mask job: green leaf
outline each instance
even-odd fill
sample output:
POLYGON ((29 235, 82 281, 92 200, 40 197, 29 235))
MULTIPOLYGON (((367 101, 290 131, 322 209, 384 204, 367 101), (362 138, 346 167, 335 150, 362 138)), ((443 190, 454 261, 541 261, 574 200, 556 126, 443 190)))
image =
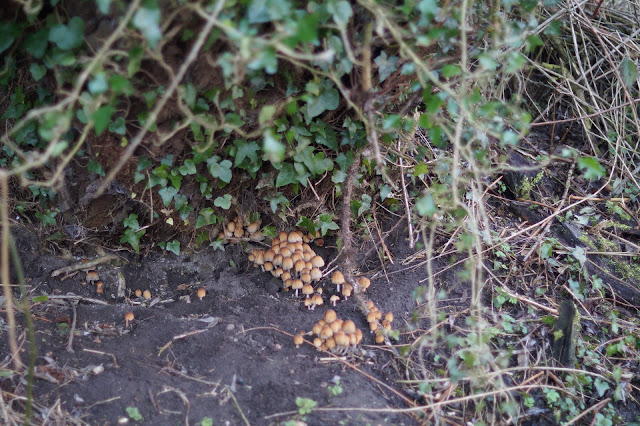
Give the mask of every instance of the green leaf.
POLYGON ((89 171, 96 174, 100 176, 105 176, 105 173, 99 162, 93 160, 88 162, 87 167, 88 171, 89 171))
POLYGON ((171 242, 167 242, 165 248, 167 250, 172 252, 176 255, 180 255, 180 242, 175 239, 171 242))
POLYGON ((104 105, 94 112, 91 117, 94 122, 94 126, 96 134, 100 136, 108 126, 112 115, 116 108, 108 105, 104 105))
POLYGON ((140 413, 137 407, 133 407, 129 406, 126 409, 127 414, 132 420, 137 421, 143 421, 144 419, 140 413))
POLYGON ((35 81, 38 82, 46 73, 46 67, 45 67, 34 62, 32 64, 31 62, 29 69, 35 81))
POLYGON ((214 205, 221 208, 225 210, 229 209, 231 205, 232 197, 230 194, 225 194, 225 195, 221 197, 217 197, 214 201, 214 205))
POLYGON ((216 223, 216 216, 213 209, 209 207, 200 210, 198 217, 196 221, 196 230, 204 226, 210 225, 216 223))
POLYGON ((131 245, 135 252, 139 254, 139 245, 140 239, 146 232, 146 230, 137 231, 137 232, 132 229, 126 229, 124 235, 120 238, 120 243, 128 243, 131 245))
POLYGON ((420 216, 425 216, 431 218, 438 210, 433 198, 432 194, 427 194, 420 198, 416 203, 416 208, 420 216))
POLYGON ((121 117, 118 117, 113 121, 109 124, 108 129, 110 132, 121 135, 125 135, 126 131, 126 129, 124 117, 120 116, 121 117))
POLYGON ((105 15, 109 13, 110 6, 111 0, 96 0, 96 3, 100 12, 105 15))
POLYGON ((461 74, 461 68, 457 65, 449 64, 442 66, 442 75, 446 78, 448 78, 456 76, 461 74))
POLYGON ((114 93, 119 94, 124 94, 128 96, 133 95, 133 88, 129 80, 125 77, 121 75, 114 75, 109 78, 109 87, 114 93))
POLYGON ((340 230, 339 226, 333 221, 333 214, 329 213, 322 213, 318 219, 318 223, 322 236, 325 236, 329 230, 340 230))
POLYGON ((232 177, 232 173, 231 168, 233 164, 228 160, 224 160, 219 163, 217 161, 217 157, 213 157, 206 161, 209 166, 209 170, 211 175, 215 178, 217 178, 226 183, 230 182, 232 177))
POLYGON ((598 377, 594 380, 594 385, 596 389, 599 396, 603 397, 606 391, 610 389, 610 388, 609 384, 605 381, 598 377))
POLYGON ((130 78, 139 71, 142 59, 144 55, 144 49, 140 46, 135 46, 129 50, 128 54, 129 62, 127 68, 127 74, 130 78))
POLYGON ((267 129, 264 133, 263 145, 263 149, 264 155, 265 160, 270 161, 273 163, 279 163, 283 161, 285 154, 285 146, 280 142, 279 137, 274 133, 273 129, 267 129))
POLYGON ((98 73, 88 84, 88 88, 90 93, 95 95, 96 94, 101 94, 107 91, 109 86, 108 85, 106 77, 104 73, 98 73))
POLYGON ((284 163, 277 176, 276 181, 276 188, 294 183, 299 183, 298 178, 298 174, 294 167, 291 163, 284 163))
POLYGON ((273 105, 265 105, 261 110, 258 117, 259 123, 261 126, 271 121, 276 111, 276 107, 273 105))
POLYGON ((630 57, 625 57, 620 64, 620 71, 624 82, 626 86, 630 89, 636 84, 638 76, 638 70, 636 65, 634 61, 628 58, 630 57))
POLYGON ((12 22, 8 24, 4 24, 0 25, 0 53, 1 53, 8 49, 13 43, 16 37, 20 35, 21 31, 19 26, 16 22, 12 22))
POLYGON ((348 1, 342 0, 343 1, 331 2, 327 5, 327 9, 333 16, 334 21, 340 26, 346 26, 348 23, 353 13, 350 3, 348 1))
POLYGON ((174 195, 175 207, 178 210, 182 209, 183 206, 187 203, 188 199, 184 194, 179 194, 174 195))
POLYGON ((596 158, 592 157, 580 157, 577 163, 580 170, 584 170, 584 178, 588 180, 596 180, 604 176, 606 172, 605 170, 596 158))
POLYGON ((308 123, 313 118, 328 110, 335 110, 339 104, 339 91, 333 87, 331 83, 327 81, 322 87, 319 96, 308 95, 306 107, 306 113, 305 115, 308 123))
POLYGON ((304 216, 301 216, 299 220, 296 224, 297 227, 300 227, 306 230, 313 235, 315 235, 317 228, 313 221, 312 221, 308 218, 304 216))
POLYGON ((183 176, 196 174, 197 170, 195 165, 192 159, 186 159, 183 163, 178 169, 179 171, 183 176))
POLYGON ((35 58, 39 59, 43 57, 46 51, 48 41, 49 37, 49 30, 43 29, 35 33, 29 35, 25 40, 24 46, 26 51, 35 58))
POLYGON ((234 143, 237 148, 237 151, 235 157, 235 165, 237 166, 242 163, 245 158, 248 158, 254 163, 258 162, 258 152, 260 148, 256 142, 248 142, 245 140, 236 140, 234 143))
POLYGON ((161 17, 160 10, 157 8, 152 9, 143 7, 137 11, 133 19, 133 24, 143 35, 151 46, 155 48, 162 37, 161 29, 159 25, 160 17, 161 17))
POLYGON ((382 201, 383 201, 391 194, 392 190, 392 189, 389 185, 385 184, 380 189, 380 196, 382 201))
POLYGON ((81 46, 84 40, 84 21, 80 18, 76 16, 69 21, 68 25, 60 24, 52 27, 49 32, 49 40, 56 44, 61 50, 69 50, 81 46))
POLYGON ((133 214, 129 214, 128 218, 124 219, 123 224, 126 228, 129 228, 135 230, 139 229, 139 224, 137 219, 139 215, 133 214))
POLYGON ((161 196, 164 206, 167 207, 171 204, 172 201, 174 196, 178 193, 178 190, 172 186, 168 186, 164 188, 163 188, 158 191, 158 194, 161 196))
POLYGON ((378 74, 381 83, 392 74, 397 68, 397 64, 399 60, 398 56, 393 56, 389 58, 383 49, 380 54, 374 61, 378 66, 378 74))
POLYGON ((264 198, 269 201, 270 201, 270 206, 274 214, 276 213, 279 205, 281 204, 286 207, 287 206, 289 206, 289 201, 282 193, 278 192, 276 196, 268 198, 264 198))

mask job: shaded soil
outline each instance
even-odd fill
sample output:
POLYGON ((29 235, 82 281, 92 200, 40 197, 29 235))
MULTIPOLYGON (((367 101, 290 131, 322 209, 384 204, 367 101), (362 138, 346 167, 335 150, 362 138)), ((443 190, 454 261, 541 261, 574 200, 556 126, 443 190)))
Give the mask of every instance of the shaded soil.
MULTIPOLYGON (((73 314, 71 300, 57 299, 36 303, 32 306, 38 346, 37 375, 34 392, 37 403, 53 406, 57 403, 71 417, 92 424, 114 424, 127 414, 127 407, 136 407, 146 424, 196 424, 208 416, 216 424, 244 424, 243 415, 250 424, 274 424, 302 417, 297 414, 296 397, 309 398, 327 409, 349 407, 360 410, 316 411, 306 417, 307 424, 416 424, 419 420, 406 414, 380 410, 392 407, 408 407, 412 399, 400 393, 396 380, 401 378, 387 349, 374 345, 366 320, 351 300, 342 302, 335 308, 340 318, 353 320, 365 333, 361 350, 346 363, 307 344, 296 350, 291 335, 301 330, 309 331, 328 308, 309 311, 290 293, 283 292, 279 280, 250 266, 240 245, 227 245, 225 252, 212 250, 180 256, 153 253, 140 258, 121 252, 119 260, 99 266, 97 270, 105 285, 104 295, 95 294, 95 286, 84 284, 85 272, 63 280, 50 277, 53 270, 76 263, 79 259, 54 255, 41 246, 39 235, 16 226, 14 233, 32 295, 77 295, 109 302, 103 305, 84 300, 77 305, 77 322, 72 352, 67 351, 69 322, 73 314), (128 297, 119 301, 115 296, 118 273, 124 274, 128 297), (135 289, 150 290, 153 296, 149 301, 131 294, 135 289), (331 396, 329 390, 338 380, 343 391, 339 396, 331 396), (128 310, 136 314, 133 322, 126 328, 123 317, 128 310), (200 301, 195 294, 198 287, 206 287, 207 295, 200 301)), ((404 270, 399 273, 372 280, 368 295, 383 312, 393 312, 398 328, 414 309, 411 295, 424 273, 404 270)), ((1 386, 24 392, 23 385, 5 377, 1 386)), ((0 337, 0 353, 9 354, 5 331, 0 337)), ((328 260, 336 251, 330 248, 316 249, 328 260)), ((18 330, 23 349, 28 347, 22 325, 18 330)), ((401 236, 397 242, 396 253, 407 252, 401 236)), ((7 354, 2 365, 10 367, 7 354)), ((26 349, 21 357, 27 361, 26 349)))

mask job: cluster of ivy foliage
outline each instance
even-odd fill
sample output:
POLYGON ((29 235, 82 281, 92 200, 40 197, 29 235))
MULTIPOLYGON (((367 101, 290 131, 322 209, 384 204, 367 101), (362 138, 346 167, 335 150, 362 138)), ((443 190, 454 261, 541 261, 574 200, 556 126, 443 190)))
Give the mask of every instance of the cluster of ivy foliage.
MULTIPOLYGON (((355 157, 363 159, 356 178, 369 184, 366 189, 395 210, 401 203, 397 175, 391 177, 393 165, 403 158, 415 185, 429 173, 437 174, 439 184, 426 189, 418 185, 412 192, 419 215, 433 217, 441 206, 461 207, 451 200, 452 164, 448 154, 438 157, 426 146, 415 142, 416 132, 425 135, 433 146, 444 149, 453 145, 464 149, 464 155, 482 162, 493 137, 503 144, 516 144, 530 118, 517 107, 517 101, 490 99, 497 74, 507 80, 526 62, 522 50, 529 51, 540 44, 540 37, 533 33, 536 2, 509 2, 489 10, 465 4, 442 5, 432 0, 397 2, 349 1, 305 2, 282 0, 201 3, 184 1, 161 2, 96 0, 94 8, 77 1, 34 2, 28 7, 13 7, 0 29, 0 50, 3 66, 0 83, 11 95, 1 118, 7 121, 0 165, 31 189, 31 196, 45 204, 53 199, 68 163, 80 158, 96 179, 113 178, 122 164, 101 164, 89 146, 109 134, 124 148, 127 161, 138 161, 130 192, 140 182, 156 193, 175 218, 199 228, 221 222, 224 210, 238 202, 238 192, 228 191, 233 180, 249 177, 273 211, 286 220, 284 212, 294 196, 314 182, 330 178, 338 197, 355 157), (155 161, 144 155, 132 156, 136 147, 163 143, 178 138, 188 141, 187 147, 155 161), (194 205, 182 190, 184 179, 197 183, 202 198, 213 202, 194 205), (497 24, 497 15, 513 8, 521 18, 497 24), (481 30, 472 35, 462 30, 469 22, 481 30), (158 118, 171 108, 171 118, 158 118), (479 49, 490 41, 496 46, 479 49)), ((136 247, 141 231, 131 228, 131 220, 123 224, 128 241, 136 247)), ((353 210, 362 214, 371 204, 371 197, 354 201, 353 210)), ((324 210, 311 223, 332 222, 324 210)), ((57 222, 54 206, 46 214, 50 224, 57 222)))

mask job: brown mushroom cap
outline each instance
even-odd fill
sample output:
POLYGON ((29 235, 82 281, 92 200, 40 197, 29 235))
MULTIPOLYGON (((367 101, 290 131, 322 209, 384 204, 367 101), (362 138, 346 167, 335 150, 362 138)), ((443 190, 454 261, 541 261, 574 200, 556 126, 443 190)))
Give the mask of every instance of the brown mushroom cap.
POLYGON ((385 320, 382 321, 382 326, 387 330, 391 330, 391 325, 389 321, 385 320))
POLYGON ((319 294, 315 294, 312 298, 313 303, 316 305, 322 305, 324 302, 322 296, 319 294))
POLYGON ((141 297, 142 295, 142 290, 138 289, 136 289, 134 293, 136 297, 141 297))
POLYGON ((275 251, 274 253, 273 249, 268 249, 264 254, 264 261, 267 262, 273 262, 275 255, 275 251))
POLYGON ((345 333, 344 331, 340 330, 332 337, 334 337, 335 343, 339 346, 348 346, 350 342, 348 337, 345 333))
POLYGON ((356 329, 355 333, 356 339, 356 344, 359 344, 363 337, 363 334, 361 330, 360 329, 356 329))
POLYGON ((345 285, 342 290, 342 294, 345 298, 345 299, 351 296, 352 292, 352 288, 350 285, 346 284, 345 285))
POLYGON ((369 323, 370 327, 370 329, 372 332, 377 330, 378 328, 378 323, 375 321, 369 323))
POLYGON ((272 262, 275 266, 282 266, 283 260, 284 259, 282 255, 280 254, 276 254, 272 262))
POLYGON ((314 339, 313 344, 316 348, 320 348, 322 346, 323 342, 323 341, 320 337, 314 339))
POLYGON ((304 299, 304 306, 311 310, 313 303, 312 299, 307 296, 308 297, 304 299))
POLYGON ((303 260, 306 262, 311 262, 311 260, 315 255, 311 252, 303 251, 302 256, 303 260))
POLYGON ((338 286, 343 284, 345 282, 344 275, 339 271, 335 271, 332 275, 331 279, 332 283, 338 285, 338 286))
POLYGON ((380 333, 378 333, 377 335, 376 333, 375 341, 377 344, 381 344, 384 343, 384 335, 380 333))
POLYGON ((144 290, 143 295, 144 298, 146 299, 150 299, 152 296, 150 291, 148 290, 144 290))
POLYGON ((284 271, 281 277, 280 277, 283 281, 284 282, 291 279, 291 273, 289 271, 285 271, 283 267, 283 271, 284 271))
POLYGON ((370 285, 370 281, 369 279, 365 277, 361 277, 359 280, 359 283, 362 290, 365 291, 370 285))
POLYGON ((292 283, 291 288, 296 291, 296 296, 298 295, 298 291, 302 289, 304 285, 304 283, 299 279, 294 279, 292 283))
POLYGON ((337 314, 336 313, 333 309, 330 309, 326 311, 324 316, 324 320, 326 323, 330 323, 334 322, 337 318, 337 314))
POLYGON ((235 230, 233 235, 235 238, 239 238, 243 237, 244 232, 243 231, 242 227, 237 226, 235 230))
POLYGON ((336 295, 332 295, 330 299, 331 302, 333 306, 336 306, 336 304, 340 299, 340 297, 336 295))
POLYGON ((248 234, 253 234, 257 232, 260 228, 260 224, 259 220, 248 225, 247 230, 250 233, 248 234))
POLYGON ((292 287, 293 283, 293 281, 290 277, 289 279, 283 280, 285 286, 285 290, 287 290, 292 287))
POLYGON ((321 268, 325 266, 325 264, 324 260, 321 256, 317 255, 315 255, 310 260, 314 268, 321 268))
POLYGON ((370 311, 367 316, 367 320, 370 324, 371 323, 376 321, 376 316, 375 311, 370 311))
POLYGON ((269 261, 265 261, 265 262, 263 266, 265 271, 268 272, 269 272, 274 270, 274 264, 269 261))
POLYGON ((288 240, 288 236, 287 232, 283 231, 280 231, 278 237, 279 242, 287 241, 288 240))
POLYGON ((385 316, 385 320, 389 322, 389 323, 393 322, 394 318, 393 314, 391 312, 387 312, 385 316))
POLYGON ((104 284, 102 281, 98 281, 97 283, 96 281, 96 291, 98 294, 102 294, 104 291, 104 284))
POLYGON ((227 231, 233 234, 235 231, 236 227, 236 223, 232 221, 233 222, 228 222, 226 227, 227 231))
POLYGON ((294 336, 294 344, 295 344, 297 348, 301 345, 303 344, 304 340, 303 335, 299 334, 298 334, 294 336))
POLYGON ((326 345, 328 350, 331 350, 335 348, 336 346, 335 338, 331 337, 327 339, 325 343, 326 345))
POLYGON ((292 270, 294 265, 293 260, 289 257, 283 257, 282 264, 282 266, 283 270, 288 271, 292 270))
POLYGON ((206 289, 204 288, 198 288, 197 291, 197 296, 201 301, 206 295, 206 289))
POLYGON ((288 242, 291 243, 302 242, 302 234, 297 231, 292 231, 288 236, 288 242))
POLYGON ((321 338, 323 339, 327 339, 333 336, 333 331, 329 325, 325 325, 322 329, 320 335, 321 338))
POLYGON ((329 324, 334 333, 341 329, 342 328, 343 320, 339 319, 336 319, 336 320, 329 324))
POLYGON ((300 277, 303 282, 307 284, 311 283, 312 282, 311 275, 308 273, 302 272, 300 277))
POLYGON ((355 333, 356 328, 355 324, 352 320, 348 320, 344 322, 342 326, 342 330, 347 334, 350 334, 355 333))
POLYGON ((304 284, 302 288, 302 294, 309 298, 309 296, 313 295, 314 291, 313 286, 312 286, 309 284, 304 284))
POLYGON ((284 258, 291 258, 293 253, 289 250, 290 249, 286 247, 284 248, 280 248, 280 250, 279 255, 280 253, 283 257, 284 258))
POLYGON ((314 325, 312 329, 312 333, 317 335, 319 336, 323 328, 324 324, 318 323, 314 324, 314 325))
POLYGON ((305 263, 301 258, 300 260, 296 261, 294 265, 294 269, 296 273, 301 273, 303 269, 305 269, 306 264, 305 263))
POLYGON ((280 267, 278 267, 272 272, 273 276, 277 277, 278 278, 282 276, 284 272, 282 268, 280 267))
POLYGON ((88 270, 86 274, 86 282, 91 283, 95 282, 99 280, 100 280, 99 274, 94 270, 88 270))
POLYGON ((374 308, 375 306, 374 302, 370 300, 367 300, 366 303, 367 308, 370 310, 374 308))
POLYGON ((126 312, 124 315, 124 319, 127 321, 132 321, 134 319, 134 315, 133 312, 126 312))

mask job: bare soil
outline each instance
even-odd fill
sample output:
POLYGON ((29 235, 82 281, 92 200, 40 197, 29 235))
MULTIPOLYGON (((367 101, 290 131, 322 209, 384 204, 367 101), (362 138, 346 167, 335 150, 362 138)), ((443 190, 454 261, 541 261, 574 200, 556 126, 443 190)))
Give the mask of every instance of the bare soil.
MULTIPOLYGON (((84 271, 65 279, 50 276, 54 270, 80 262, 80 258, 57 253, 35 232, 16 225, 13 230, 32 296, 45 295, 55 296, 74 295, 86 297, 77 304, 77 322, 71 351, 67 351, 73 314, 72 299, 52 299, 32 304, 38 352, 34 397, 36 403, 61 410, 68 423, 114 424, 135 406, 144 420, 138 424, 197 424, 207 417, 215 424, 279 424, 288 420, 302 420, 295 398, 309 398, 325 409, 303 416, 308 425, 333 424, 418 424, 419 418, 388 409, 409 407, 413 401, 396 383, 402 376, 388 348, 374 345, 367 323, 351 299, 336 306, 339 318, 352 319, 365 333, 361 350, 344 360, 306 344, 296 350, 291 336, 301 330, 308 331, 329 307, 308 311, 299 299, 281 289, 280 281, 250 265, 241 245, 227 245, 225 251, 206 251, 180 255, 153 253, 137 257, 127 252, 117 252, 118 260, 96 268, 105 285, 104 294, 96 294, 94 285, 86 285, 84 271), (127 297, 119 301, 115 295, 119 272, 126 279, 127 297), (150 290, 153 297, 149 301, 131 294, 135 289, 150 290), (123 317, 130 310, 136 317, 127 328, 123 317), (332 397, 330 390, 339 381, 343 393, 332 397), (195 293, 200 286, 208 291, 201 301, 195 293), (104 306, 88 299, 104 300, 104 306)), ((393 312, 399 329, 414 310, 411 294, 425 272, 400 268, 398 261, 386 266, 387 277, 373 279, 368 295, 383 312, 393 312)), ((0 386, 23 395, 25 384, 15 377, 1 377, 0 386)), ((6 327, 0 337, 1 364, 10 371, 6 327)), ((28 344, 22 317, 18 329, 24 362, 28 360, 28 344)), ((396 244, 388 240, 392 253, 407 255, 406 243, 398 233, 396 244)), ((334 248, 315 248, 329 261, 336 252, 334 248)), ((361 270, 372 276, 363 258, 361 270)), ((88 260, 99 255, 86 253, 88 260)))

